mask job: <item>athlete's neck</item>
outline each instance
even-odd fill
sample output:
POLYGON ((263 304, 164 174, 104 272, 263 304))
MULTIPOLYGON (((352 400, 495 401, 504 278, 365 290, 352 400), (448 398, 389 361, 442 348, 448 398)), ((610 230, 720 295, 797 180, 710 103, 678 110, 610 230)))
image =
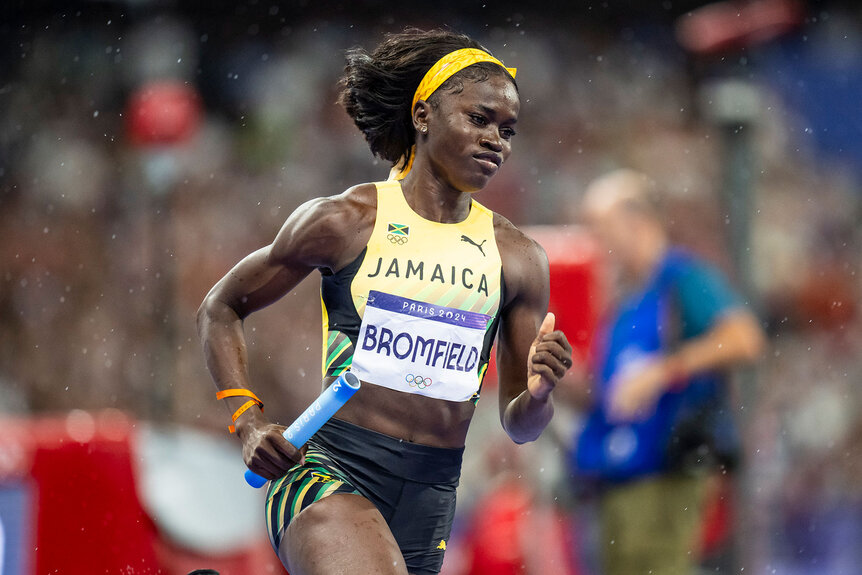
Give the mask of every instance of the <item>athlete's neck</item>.
POLYGON ((423 177, 414 170, 401 181, 401 187, 408 206, 418 215, 427 220, 443 223, 458 223, 464 221, 469 215, 472 201, 471 194, 457 190, 444 184, 436 178, 423 177))

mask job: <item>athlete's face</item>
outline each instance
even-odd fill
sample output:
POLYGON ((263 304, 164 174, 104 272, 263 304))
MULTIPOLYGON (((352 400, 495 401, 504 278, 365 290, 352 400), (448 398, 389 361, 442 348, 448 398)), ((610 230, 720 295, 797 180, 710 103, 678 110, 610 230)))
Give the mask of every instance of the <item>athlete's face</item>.
POLYGON ((490 179, 509 156, 520 106, 519 96, 513 82, 503 75, 494 75, 483 81, 464 80, 461 92, 447 92, 440 94, 437 107, 431 110, 428 116, 428 145, 430 161, 434 171, 444 178, 451 187, 463 192, 476 192, 485 187, 490 179))

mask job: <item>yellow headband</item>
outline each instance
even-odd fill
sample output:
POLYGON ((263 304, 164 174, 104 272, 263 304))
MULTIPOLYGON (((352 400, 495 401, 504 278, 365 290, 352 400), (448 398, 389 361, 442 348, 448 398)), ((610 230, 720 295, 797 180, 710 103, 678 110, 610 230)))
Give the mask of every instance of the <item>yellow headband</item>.
POLYGON ((411 112, 419 100, 426 100, 447 80, 456 73, 474 64, 482 62, 489 62, 497 64, 502 67, 514 78, 516 74, 516 68, 506 68, 503 63, 483 50, 470 48, 465 48, 454 51, 446 55, 436 62, 426 73, 416 90, 411 105, 411 112))
MULTIPOLYGON (((411 106, 411 112, 419 100, 427 100, 445 81, 458 72, 474 64, 482 62, 489 62, 494 63, 502 67, 514 78, 516 74, 516 68, 508 68, 500 61, 483 50, 471 48, 466 48, 450 52, 439 60, 428 70, 415 91, 411 106)), ((397 162, 390 173, 389 179, 403 179, 411 169, 415 153, 413 147, 409 152, 409 156, 406 160, 403 158, 397 162), (404 167, 398 168, 399 164, 404 167)))

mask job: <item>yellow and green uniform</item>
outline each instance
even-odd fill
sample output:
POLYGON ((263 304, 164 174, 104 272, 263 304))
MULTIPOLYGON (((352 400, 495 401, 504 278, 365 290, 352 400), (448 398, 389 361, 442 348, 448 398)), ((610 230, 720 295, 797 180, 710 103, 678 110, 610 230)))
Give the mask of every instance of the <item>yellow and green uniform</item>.
POLYGON ((323 277, 321 291, 323 314, 324 351, 323 366, 325 376, 336 376, 350 367, 362 380, 401 391, 456 401, 476 398, 488 363, 503 294, 502 265, 494 234, 493 213, 474 200, 469 214, 463 222, 445 224, 424 219, 410 208, 397 181, 377 182, 377 214, 374 227, 366 247, 357 259, 338 272, 323 277))

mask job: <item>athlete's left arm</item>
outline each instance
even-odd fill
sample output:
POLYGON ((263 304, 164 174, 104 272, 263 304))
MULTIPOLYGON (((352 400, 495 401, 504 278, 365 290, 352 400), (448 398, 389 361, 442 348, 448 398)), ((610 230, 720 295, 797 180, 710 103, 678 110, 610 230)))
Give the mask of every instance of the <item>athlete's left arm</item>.
POLYGON ((536 440, 549 422, 554 412, 551 392, 572 364, 572 349, 563 332, 554 329, 554 315, 547 312, 549 297, 549 268, 546 254, 540 246, 502 218, 495 216, 500 219, 495 227, 498 245, 502 259, 506 298, 501 311, 497 350, 497 363, 499 383, 499 406, 502 425, 513 441, 520 443, 536 440))

